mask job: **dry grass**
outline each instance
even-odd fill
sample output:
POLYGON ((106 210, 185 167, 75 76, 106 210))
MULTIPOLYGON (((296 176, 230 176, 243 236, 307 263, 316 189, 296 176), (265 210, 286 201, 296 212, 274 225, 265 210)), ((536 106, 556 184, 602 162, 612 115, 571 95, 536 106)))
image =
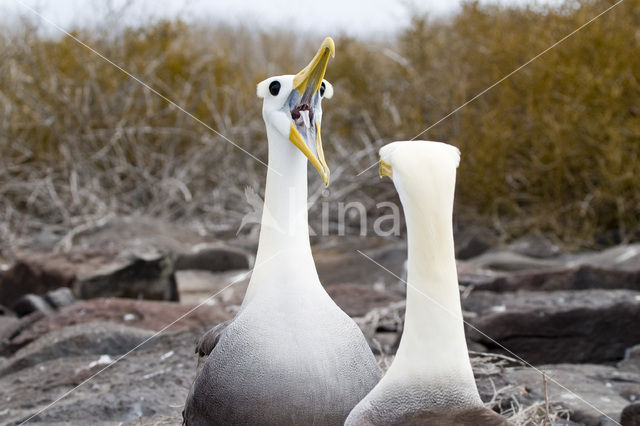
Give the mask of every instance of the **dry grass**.
MULTIPOLYGON (((0 189, 0 250, 23 245, 44 228, 61 237, 77 227, 87 227, 110 214, 144 214, 194 223, 210 232, 237 226, 248 207, 243 196, 246 185, 262 190, 265 168, 69 38, 51 39, 41 37, 27 20, 21 29, 2 31, 0 38, 0 189)), ((608 14, 421 137, 448 141, 462 148, 463 156, 458 182, 458 223, 492 227, 498 237, 507 238, 540 231, 572 247, 636 240, 640 237, 640 82, 637 75, 640 68, 640 0, 627 0, 608 14)), ((448 22, 434 22, 419 16, 395 39, 383 44, 345 38, 336 39, 337 54, 327 73, 336 86, 336 96, 326 104, 325 137, 333 181, 330 200, 360 200, 375 214, 375 203, 396 196, 389 182, 380 185, 374 169, 357 178, 356 174, 376 161, 376 150, 384 143, 413 136, 611 4, 611 1, 570 1, 561 9, 504 9, 470 3, 448 22)), ((266 161, 265 134, 254 84, 267 76, 301 69, 319 41, 284 33, 260 34, 249 28, 215 28, 178 22, 162 22, 114 33, 79 30, 76 35, 241 146, 266 161)), ((312 197, 320 197, 321 184, 315 175, 310 175, 312 197)))

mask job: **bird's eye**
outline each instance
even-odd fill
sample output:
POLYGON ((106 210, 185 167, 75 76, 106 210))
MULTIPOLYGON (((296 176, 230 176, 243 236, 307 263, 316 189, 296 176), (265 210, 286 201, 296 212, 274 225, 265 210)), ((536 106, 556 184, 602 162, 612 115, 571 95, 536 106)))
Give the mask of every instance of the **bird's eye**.
POLYGON ((281 86, 280 82, 278 81, 273 81, 269 86, 269 90, 272 96, 277 96, 280 90, 281 86))
POLYGON ((324 96, 325 90, 326 90, 326 86, 324 82, 321 83, 320 91, 320 95, 321 97, 324 96))

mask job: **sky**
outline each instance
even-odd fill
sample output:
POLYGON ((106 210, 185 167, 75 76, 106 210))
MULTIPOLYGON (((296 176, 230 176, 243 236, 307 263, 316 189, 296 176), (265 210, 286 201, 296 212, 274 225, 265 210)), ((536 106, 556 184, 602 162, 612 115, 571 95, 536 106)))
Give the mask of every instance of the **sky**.
MULTIPOLYGON (((118 11, 118 22, 133 25, 143 23, 149 19, 181 17, 187 21, 194 20, 255 25, 265 29, 286 26, 306 31, 312 28, 321 33, 338 33, 356 36, 385 35, 407 25, 412 11, 425 12, 434 17, 448 16, 460 7, 461 0, 324 0, 320 1, 302 0, 88 0, 0 0, 0 15, 6 20, 17 22, 16 17, 22 15, 36 17, 23 3, 65 29, 75 26, 107 22, 111 11, 118 11)), ((524 0, 481 0, 481 3, 497 3, 510 5, 541 4, 560 4, 560 0, 537 0, 537 2, 524 0)))

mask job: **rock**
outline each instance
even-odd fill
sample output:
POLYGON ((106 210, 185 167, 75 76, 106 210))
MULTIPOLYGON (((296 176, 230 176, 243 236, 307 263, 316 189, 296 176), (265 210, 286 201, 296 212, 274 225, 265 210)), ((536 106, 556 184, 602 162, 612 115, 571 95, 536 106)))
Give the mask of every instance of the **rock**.
POLYGON ((178 297, 174 274, 173 263, 169 257, 158 253, 142 256, 134 254, 127 260, 118 260, 92 273, 78 278, 74 286, 75 293, 79 298, 86 299, 105 297, 120 297, 150 300, 167 300, 176 301, 178 297))
POLYGON ((520 238, 509 245, 508 249, 516 253, 535 258, 550 258, 558 256, 560 253, 560 248, 547 238, 541 235, 531 235, 520 238))
POLYGON ((543 270, 565 266, 561 260, 553 259, 539 259, 523 255, 512 251, 502 250, 486 253, 472 260, 471 263, 475 268, 503 272, 513 272, 528 271, 543 270))
POLYGON ((37 295, 31 294, 26 294, 19 299, 12 305, 12 309, 19 317, 23 317, 36 311, 39 311, 46 315, 53 312, 53 307, 47 303, 47 301, 42 297, 37 295))
POLYGON ((474 270, 470 272, 468 268, 463 267, 459 268, 459 284, 465 286, 472 286, 476 289, 497 292, 536 291, 571 290, 575 288, 575 279, 578 269, 574 267, 561 267, 552 267, 547 269, 518 271, 509 273, 496 273, 489 271, 482 271, 474 270))
POLYGON ((195 246, 192 252, 180 254, 176 257, 175 266, 176 271, 187 270, 202 270, 212 272, 220 272, 232 270, 245 270, 250 268, 252 263, 252 256, 247 252, 239 248, 231 247, 203 245, 195 246))
POLYGON ((640 374, 640 343, 627 349, 625 353, 625 357, 618 365, 621 369, 639 372, 640 374))
POLYGON ((45 301, 51 306, 56 309, 73 304, 75 302, 75 298, 72 292, 69 288, 62 287, 52 291, 47 292, 44 296, 45 301))
POLYGON ((197 309, 193 306, 167 302, 114 299, 96 299, 85 301, 80 301, 54 312, 45 318, 41 316, 25 326, 14 334, 7 347, 0 351, 0 355, 10 353, 51 332, 68 326, 86 324, 97 322, 109 322, 147 330, 161 331, 169 324, 173 324, 164 331, 168 332, 189 329, 203 330, 213 325, 231 318, 232 314, 221 306, 202 306, 197 309))
MULTIPOLYGON (((0 345, 4 342, 9 340, 16 332, 18 328, 20 321, 17 317, 11 314, 5 315, 0 315, 0 345)), ((0 351, 0 357, 2 354, 0 351)))
POLYGON ((364 316, 373 309, 386 306, 393 302, 397 302, 405 299, 394 293, 387 291, 381 291, 374 289, 372 285, 350 284, 335 284, 326 286, 326 291, 341 309, 345 311, 349 316, 356 317, 360 317, 364 316))
POLYGON ((197 335, 191 331, 159 335, 151 346, 146 345, 132 352, 119 362, 117 356, 101 354, 73 355, 51 359, 0 377, 1 424, 18 424, 40 411, 46 409, 31 420, 28 424, 128 424, 132 425, 149 424, 180 424, 182 419, 180 414, 195 372, 194 341, 197 335), (48 406, 70 389, 74 390, 52 406, 48 406), (102 374, 97 373, 108 367, 102 374))
POLYGON ((154 343, 150 340, 155 333, 149 331, 117 324, 102 322, 94 322, 92 323, 75 325, 52 331, 19 350, 9 359, 9 363, 0 371, 0 376, 20 370, 53 359, 76 356, 95 355, 105 355, 114 356, 123 354, 142 345, 150 345, 154 343))
POLYGON ((376 285, 381 289, 390 289, 404 295, 405 284, 399 278, 406 279, 406 261, 407 257, 406 244, 401 244, 372 249, 363 251, 364 255, 354 250, 347 252, 326 251, 314 253, 314 258, 320 279, 323 285, 353 283, 371 285, 376 285), (375 261, 382 266, 376 265, 375 261))
POLYGON ((4 357, 9 356, 25 344, 16 344, 14 338, 37 322, 46 317, 40 310, 26 316, 19 318, 13 316, 7 317, 0 317, 0 344, 0 357, 4 357))
POLYGON ((606 289, 619 289, 623 288, 636 290, 640 290, 640 244, 622 245, 615 247, 596 253, 588 253, 574 256, 570 259, 570 263, 579 267, 576 274, 574 288, 581 289, 601 288, 606 289))
POLYGON ((14 303, 22 296, 26 294, 33 294, 42 295, 48 291, 62 287, 71 287, 75 277, 75 269, 62 256, 41 254, 25 256, 19 260, 8 270, 4 273, 0 279, 0 304, 10 306, 14 303))
POLYGON ((620 420, 621 426, 640 426, 640 402, 636 402, 628 405, 622 411, 620 420))
POLYGON ((470 338, 498 352, 505 353, 495 342, 496 341, 532 364, 567 362, 611 362, 621 360, 627 348, 640 341, 640 293, 627 290, 587 290, 583 291, 527 292, 499 294, 487 292, 472 292, 463 302, 464 310, 474 312, 474 316, 468 319, 472 325, 490 337, 490 339, 472 329, 467 330, 470 338))
POLYGON ((628 402, 623 393, 631 387, 636 392, 640 392, 640 375, 619 372, 615 367, 588 364, 578 365, 560 364, 540 367, 540 371, 526 367, 511 367, 496 369, 490 373, 477 378, 478 389, 484 402, 493 398, 507 409, 514 404, 514 400, 525 406, 544 401, 545 387, 541 371, 546 374, 546 390, 551 407, 568 409, 571 421, 590 426, 614 424, 619 421, 621 412, 628 402))
POLYGON ((468 230, 456 231, 454 238, 455 246, 455 255, 456 259, 467 260, 478 256, 486 252, 491 247, 486 238, 486 231, 475 229, 466 229, 468 230))
POLYGON ((243 300, 251 274, 251 270, 237 270, 225 272, 214 273, 206 271, 194 270, 176 271, 176 279, 179 296, 181 303, 190 304, 196 304, 205 303, 210 306, 220 304, 227 306, 240 305, 243 300))
POLYGON ((599 253, 585 253, 569 256, 558 256, 551 258, 538 258, 518 253, 512 249, 488 252, 469 261, 458 261, 459 280, 461 285, 470 286, 479 289, 499 292, 525 290, 574 290, 597 289, 630 289, 640 291, 640 245, 616 247, 599 253))

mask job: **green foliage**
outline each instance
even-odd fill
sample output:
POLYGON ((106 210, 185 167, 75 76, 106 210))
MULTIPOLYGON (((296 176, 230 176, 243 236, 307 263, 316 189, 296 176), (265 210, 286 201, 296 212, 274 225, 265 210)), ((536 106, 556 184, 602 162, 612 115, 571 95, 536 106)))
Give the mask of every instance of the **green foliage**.
MULTIPOLYGON (((242 193, 245 186, 262 187, 265 168, 184 113, 70 38, 49 39, 30 28, 0 38, 0 210, 5 228, 0 227, 0 238, 31 233, 41 222, 68 227, 107 212, 158 214, 175 219, 202 217, 211 222, 239 219, 245 209, 242 193)), ((418 137, 459 145, 463 155, 458 179, 457 220, 463 224, 485 224, 506 238, 539 231, 571 246, 640 239, 640 30, 640 0, 628 0, 418 137)), ((559 9, 538 7, 518 9, 468 3, 451 19, 437 22, 420 15, 393 40, 374 42, 343 37, 336 39, 337 53, 326 75, 335 85, 335 97, 325 105, 324 139, 337 193, 355 182, 358 192, 349 195, 374 203, 393 193, 374 177, 373 170, 355 179, 355 175, 376 161, 376 148, 389 141, 412 138, 614 3, 608 0, 570 1, 559 9)), ((254 85, 267 76, 298 71, 314 53, 319 41, 284 32, 262 33, 243 27, 208 27, 177 22, 161 22, 108 35, 95 35, 83 29, 73 34, 234 142, 266 161, 265 133, 254 85)))

